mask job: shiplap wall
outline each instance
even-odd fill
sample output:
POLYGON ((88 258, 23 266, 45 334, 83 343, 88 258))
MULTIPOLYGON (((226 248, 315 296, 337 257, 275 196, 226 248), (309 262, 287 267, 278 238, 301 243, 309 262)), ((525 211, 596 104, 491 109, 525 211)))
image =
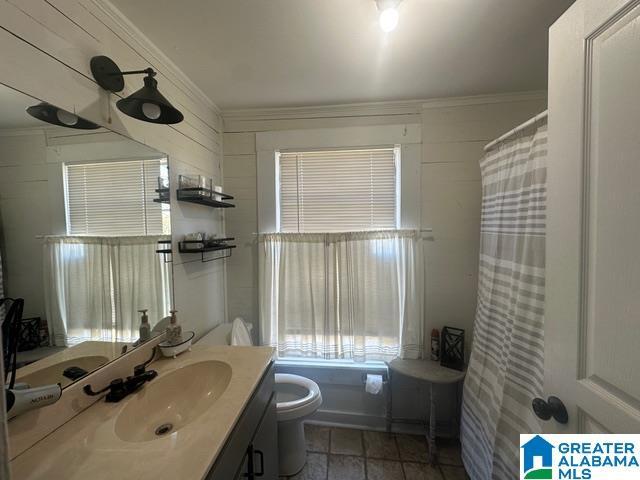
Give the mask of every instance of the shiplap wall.
MULTIPOLYGON (((221 160, 222 150, 222 122, 217 107, 132 25, 106 2, 90 0, 11 0, 0 2, 0 83, 56 105, 150 146, 169 156, 172 181, 181 173, 202 174, 215 178, 216 184, 222 184, 221 160), (101 90, 92 78, 88 62, 93 55, 108 55, 124 70, 138 69, 150 66, 156 70, 160 90, 186 117, 182 123, 172 126, 155 125, 130 118, 117 110, 114 103, 122 96, 126 96, 142 86, 142 76, 127 76, 125 90, 116 95, 101 90)), ((176 307, 186 329, 195 329, 199 337, 224 319, 224 262, 201 263, 192 261, 197 257, 177 254, 173 258, 176 307)), ((174 241, 190 231, 224 232, 224 220, 221 212, 196 205, 178 203, 172 197, 172 227, 174 241)))
POLYGON ((227 267, 227 301, 229 317, 240 316, 253 323, 258 322, 257 247, 253 233, 257 231, 256 161, 255 132, 263 131, 367 125, 381 125, 421 123, 423 137, 421 175, 421 228, 433 228, 433 233, 424 240, 425 254, 425 335, 427 340, 432 328, 447 325, 463 328, 467 331, 467 357, 469 353, 476 304, 480 217, 481 183, 479 164, 485 144, 546 108, 546 95, 540 92, 445 99, 422 102, 398 102, 377 104, 224 112, 224 157, 225 187, 237 197, 237 208, 227 214, 227 231, 237 238, 239 247, 227 267))
MULTIPOLYGON (((2 0, 0 6, 0 83, 65 109, 147 145, 168 155, 173 182, 180 173, 202 174, 213 177, 217 185, 222 183, 222 121, 217 107, 132 25, 106 2, 97 0, 2 0), (89 61, 94 55, 106 55, 114 59, 123 70, 141 69, 150 66, 156 70, 160 90, 186 117, 182 123, 172 126, 155 125, 130 118, 117 110, 114 103, 122 96, 126 96, 142 86, 142 76, 127 76, 125 90, 116 95, 101 90, 90 74, 89 61)), ((220 261, 208 263, 190 262, 195 257, 176 254, 174 260, 175 305, 185 329, 193 329, 200 336, 225 319, 224 263, 220 261)), ((197 205, 178 203, 172 190, 172 235, 175 243, 184 233, 195 231, 222 233, 224 229, 223 213, 197 205)), ((49 433, 67 419, 48 418, 43 411, 39 411, 47 421, 38 423, 38 434, 49 433)), ((29 425, 28 413, 21 423, 29 425)), ((30 444, 22 441, 20 449, 30 444)))
POLYGON ((40 130, 29 134, 20 134, 9 136, 0 131, 0 226, 2 230, 3 279, 4 294, 10 297, 20 297, 25 299, 24 319, 39 316, 45 319, 44 292, 41 281, 36 281, 43 278, 42 259, 42 241, 36 239, 36 235, 55 233, 53 223, 59 217, 52 212, 57 205, 51 201, 49 185, 50 172, 46 163, 46 140, 44 131, 40 130))

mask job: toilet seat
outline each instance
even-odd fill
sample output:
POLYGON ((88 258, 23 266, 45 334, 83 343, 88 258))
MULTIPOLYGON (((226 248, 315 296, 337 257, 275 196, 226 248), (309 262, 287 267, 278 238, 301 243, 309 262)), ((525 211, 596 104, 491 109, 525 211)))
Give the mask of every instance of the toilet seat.
POLYGON ((306 394, 294 400, 282 401, 276 404, 277 415, 278 421, 286 421, 298 419, 311 414, 319 408, 322 403, 322 398, 320 390, 317 384, 309 379, 298 375, 288 374, 275 374, 275 381, 276 385, 292 385, 306 390, 306 394))

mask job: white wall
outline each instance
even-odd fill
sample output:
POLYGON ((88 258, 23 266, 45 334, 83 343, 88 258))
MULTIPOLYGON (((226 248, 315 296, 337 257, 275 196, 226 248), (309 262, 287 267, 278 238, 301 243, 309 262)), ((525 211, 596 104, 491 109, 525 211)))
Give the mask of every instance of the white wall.
MULTIPOLYGON (((227 233, 236 237, 238 246, 227 266, 227 301, 229 317, 240 316, 253 323, 258 322, 257 247, 253 233, 258 231, 256 133, 266 131, 375 125, 422 124, 422 153, 420 191, 421 228, 432 228, 433 232, 424 242, 425 260, 425 343, 427 347, 431 329, 447 325, 466 329, 466 356, 469 357, 477 294, 481 189, 479 164, 485 144, 546 108, 546 96, 542 93, 515 95, 489 96, 431 101, 291 109, 251 110, 225 113, 224 156, 225 190, 236 197, 236 207, 227 213, 227 233)), ((312 419, 331 422, 346 422, 369 428, 384 428, 385 398, 366 395, 362 384, 352 379, 338 381, 338 375, 322 376, 321 370, 290 367, 278 371, 301 373, 315 379, 321 386, 326 402, 312 419)), ((428 395, 424 385, 399 377, 394 384, 394 416, 418 419, 428 417, 428 395)), ((438 390, 438 404, 444 406, 438 412, 438 424, 449 420, 456 397, 456 388, 438 390)), ((394 427, 406 430, 409 426, 400 424, 394 427)))
POLYGON ((479 161, 483 156, 484 145, 521 123, 546 109, 546 96, 507 97, 479 97, 468 102, 438 101, 425 104, 422 111, 423 140, 422 187, 422 227, 433 227, 433 238, 425 242, 425 335, 429 336, 432 328, 440 328, 445 325, 466 329, 466 357, 470 353, 477 294, 480 228, 481 184, 479 161))
POLYGON ((476 304, 481 186, 479 163, 486 143, 546 108, 546 98, 543 92, 437 100, 422 102, 405 102, 359 105, 225 112, 224 155, 225 190, 236 197, 236 207, 227 213, 227 233, 237 238, 238 247, 227 266, 227 298, 229 317, 242 316, 248 321, 257 323, 257 246, 253 233, 257 231, 256 160, 255 132, 315 128, 335 128, 351 126, 413 124, 422 124, 421 203, 421 228, 433 228, 433 234, 425 240, 425 335, 427 340, 433 327, 453 326, 466 329, 468 357, 476 304))
POLYGON ((46 140, 43 130, 28 134, 7 136, 0 132, 0 223, 2 246, 4 293, 10 297, 21 297, 25 299, 25 309, 23 316, 27 318, 38 316, 45 319, 42 262, 42 241, 35 236, 53 232, 49 183, 50 172, 46 160, 46 140))
MULTIPOLYGON (((217 184, 221 184, 222 127, 220 115, 214 104, 132 25, 105 2, 86 0, 35 0, 26 2, 12 1, 0 2, 0 51, 2 55, 1 83, 80 115, 94 122, 146 144, 170 157, 172 181, 180 173, 203 174, 214 178, 217 184), (126 77, 126 89, 118 94, 110 94, 100 89, 93 79, 89 67, 89 61, 93 55, 107 55, 114 59, 124 71, 152 66, 158 73, 159 90, 186 116, 182 123, 172 126, 155 125, 130 118, 118 111, 114 103, 122 96, 126 96, 142 86, 142 76, 126 77)), ((174 260, 175 302, 185 329, 195 329, 200 336, 225 318, 224 263, 220 261, 211 263, 189 262, 196 259, 194 255, 186 256, 175 254, 174 260)), ((172 229, 174 242, 188 232, 199 230, 210 232, 223 232, 224 224, 222 213, 196 205, 184 205, 176 201, 172 191, 172 229)))
MULTIPOLYGON (((289 373, 303 376, 317 382, 322 394, 322 405, 308 420, 315 422, 380 430, 386 430, 386 414, 389 407, 386 383, 381 394, 373 395, 365 392, 364 383, 367 374, 381 374, 386 379, 387 371, 385 367, 369 365, 363 368, 341 368, 333 366, 315 366, 276 364, 276 373, 289 373)), ((392 426, 394 431, 400 432, 425 434, 425 419, 429 418, 429 388, 427 384, 396 374, 393 378, 393 393, 390 410, 395 421, 392 426), (401 420, 407 420, 420 420, 416 423, 406 423, 401 420)), ((438 435, 451 435, 451 422, 455 415, 461 392, 461 385, 438 385, 433 394, 438 406, 436 420, 438 435)))

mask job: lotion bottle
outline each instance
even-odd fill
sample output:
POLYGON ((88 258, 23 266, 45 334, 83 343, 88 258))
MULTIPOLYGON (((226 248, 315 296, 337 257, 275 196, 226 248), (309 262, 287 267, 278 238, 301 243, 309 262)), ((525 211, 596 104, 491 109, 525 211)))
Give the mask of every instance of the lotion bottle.
POLYGON ((143 343, 149 340, 151 336, 151 328, 148 320, 147 309, 138 310, 141 314, 141 322, 139 328, 139 343, 143 343))
POLYGON ((170 310, 171 316, 170 323, 166 329, 166 341, 170 344, 174 345, 178 344, 182 342, 182 327, 177 322, 176 313, 178 312, 175 310, 170 310))

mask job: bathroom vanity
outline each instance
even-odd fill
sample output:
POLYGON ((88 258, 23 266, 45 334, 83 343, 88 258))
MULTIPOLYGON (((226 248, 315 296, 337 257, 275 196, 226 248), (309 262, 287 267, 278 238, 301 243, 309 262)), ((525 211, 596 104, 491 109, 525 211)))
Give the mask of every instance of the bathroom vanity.
MULTIPOLYGON (((277 429, 274 392, 273 351, 270 347, 196 347, 174 359, 159 359, 149 364, 147 368, 158 372, 157 377, 133 394, 117 403, 98 401, 11 461, 13 479, 50 479, 55 478, 104 480, 113 478, 114 466, 118 466, 118 479, 153 479, 166 478, 224 480, 244 478, 277 479, 277 429)), ((91 382, 92 374, 85 381, 91 382)))
POLYGON ((252 479, 257 477, 274 480, 278 478, 277 422, 276 413, 276 402, 274 390, 274 367, 273 362, 268 368, 249 402, 240 417, 207 477, 208 480, 241 479, 247 478, 252 479))

